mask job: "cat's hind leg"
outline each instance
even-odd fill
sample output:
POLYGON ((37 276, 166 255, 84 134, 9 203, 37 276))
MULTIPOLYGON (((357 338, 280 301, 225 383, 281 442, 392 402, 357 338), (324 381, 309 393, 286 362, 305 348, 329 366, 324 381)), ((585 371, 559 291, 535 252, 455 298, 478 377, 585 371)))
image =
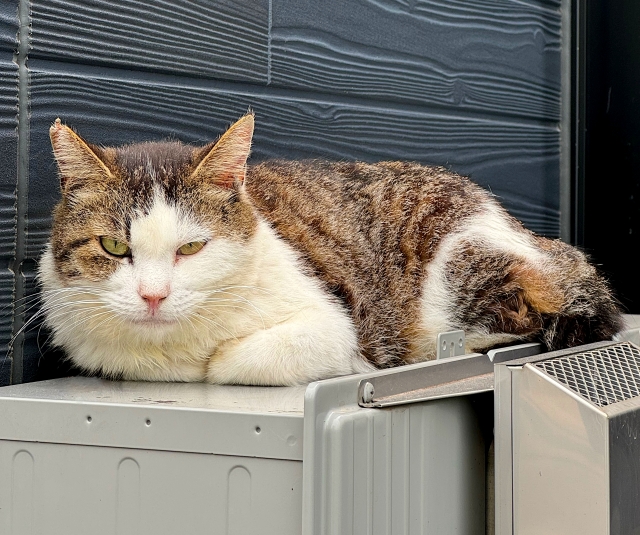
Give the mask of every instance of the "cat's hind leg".
MULTIPOLYGON (((513 257, 503 251, 495 251, 463 241, 455 242, 451 241, 441 250, 426 271, 422 297, 420 327, 412 353, 414 361, 435 357, 435 344, 438 333, 461 329, 465 334, 467 352, 474 352, 492 347, 529 339, 542 328, 542 317, 530 304, 525 289, 512 267, 513 257)), ((558 303, 550 302, 541 306, 549 311, 558 303)))
MULTIPOLYGON (((440 313, 449 330, 462 329, 466 332, 467 351, 483 351, 499 345, 521 341, 540 341, 549 349, 563 348, 610 338, 620 327, 620 313, 605 282, 579 251, 560 242, 536 238, 539 249, 535 254, 524 255, 502 248, 495 248, 483 241, 463 239, 456 243, 445 260, 428 274, 434 278, 425 285, 432 288, 438 286, 446 299, 440 299, 440 313)), ((434 310, 434 298, 425 297, 425 302, 434 310)))
POLYGON ((503 344, 536 339, 543 329, 546 317, 561 314, 564 299, 551 275, 533 260, 515 256, 509 252, 487 248, 472 242, 461 242, 455 254, 460 260, 448 262, 446 270, 446 282, 450 292, 453 306, 452 313, 453 322, 467 333, 467 344, 472 351, 479 351, 503 344))

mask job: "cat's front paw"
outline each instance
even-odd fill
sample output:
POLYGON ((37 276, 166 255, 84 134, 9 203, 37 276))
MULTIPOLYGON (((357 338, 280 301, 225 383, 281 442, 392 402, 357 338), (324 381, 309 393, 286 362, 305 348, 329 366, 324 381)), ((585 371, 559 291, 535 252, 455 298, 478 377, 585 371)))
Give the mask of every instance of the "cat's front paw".
POLYGON ((207 382, 218 384, 234 384, 276 386, 294 386, 325 378, 353 373, 353 362, 357 355, 357 343, 346 335, 343 339, 327 329, 314 329, 308 324, 279 324, 269 329, 259 331, 241 339, 227 341, 220 345, 210 359, 207 370, 207 382))
POLYGON ((215 384, 231 384, 277 386, 290 386, 302 383, 295 375, 277 362, 283 360, 281 356, 277 359, 277 353, 282 353, 282 348, 273 348, 273 340, 267 340, 271 337, 262 333, 256 333, 241 340, 230 340, 222 343, 210 358, 207 368, 206 381, 215 384))

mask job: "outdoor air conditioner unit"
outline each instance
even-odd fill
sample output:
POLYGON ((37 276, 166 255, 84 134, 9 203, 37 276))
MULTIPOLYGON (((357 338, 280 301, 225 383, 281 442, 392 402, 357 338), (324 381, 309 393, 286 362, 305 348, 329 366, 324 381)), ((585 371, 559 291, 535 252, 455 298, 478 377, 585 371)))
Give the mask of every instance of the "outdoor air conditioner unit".
POLYGON ((605 342, 526 358, 495 365, 496 535, 557 534, 601 535, 640 534, 640 348, 632 343, 605 342))
POLYGON ((197 535, 201 534, 320 535, 396 534, 485 535, 486 454, 491 440, 493 361, 540 351, 535 343, 486 355, 474 354, 315 382, 305 387, 252 387, 188 384, 117 382, 85 377, 73 377, 0 388, 0 535, 197 535))

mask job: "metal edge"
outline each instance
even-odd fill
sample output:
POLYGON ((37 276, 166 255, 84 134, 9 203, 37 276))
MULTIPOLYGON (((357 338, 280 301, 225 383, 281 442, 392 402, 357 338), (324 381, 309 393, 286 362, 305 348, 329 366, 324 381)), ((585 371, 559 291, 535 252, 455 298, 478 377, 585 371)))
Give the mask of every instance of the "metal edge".
MULTIPOLYGON (((332 410, 341 407, 352 405, 357 406, 357 387, 363 376, 359 374, 318 381, 309 384, 305 392, 304 403, 303 446, 302 528, 302 535, 319 535, 326 532, 325 520, 326 500, 325 480, 322 476, 322 472, 327 463, 327 445, 323 441, 324 435, 323 431, 332 410)), ((363 375, 367 377, 381 373, 379 371, 363 375)))
POLYGON ((302 461, 304 449, 304 422, 300 417, 289 414, 267 413, 256 414, 167 406, 91 403, 4 398, 0 418, 0 440, 102 447, 124 448, 191 453, 230 455, 302 461), (230 433, 220 434, 219 429, 228 429, 230 433), (29 419, 29 426, 24 425, 25 414, 29 419), (292 444, 287 441, 290 436, 296 439, 292 444), (263 428, 261 433, 256 432, 256 426, 263 428))
POLYGON ((538 368, 534 364, 536 363, 527 363, 522 367, 524 370, 531 371, 542 378, 546 381, 554 384, 558 388, 559 388, 565 393, 590 409, 595 410, 606 417, 606 411, 603 411, 604 407, 600 407, 580 395, 558 380, 557 378, 550 375, 543 370, 538 368))
POLYGON ((384 408, 408 404, 456 397, 465 396, 489 392, 493 390, 493 374, 486 374, 490 376, 489 381, 492 383, 491 386, 462 390, 445 394, 426 394, 423 396, 417 396, 407 400, 392 400, 384 399, 374 402, 371 406, 367 406, 360 404, 361 407, 372 408, 384 408))
POLYGON ((628 342, 632 343, 637 346, 640 342, 640 328, 633 328, 631 329, 627 329, 619 332, 613 337, 614 341, 619 342, 628 342))
POLYGON ((451 357, 441 360, 428 362, 417 368, 407 369, 403 367, 390 370, 386 374, 361 379, 358 386, 358 403, 363 407, 374 408, 376 399, 407 392, 419 390, 460 380, 479 375, 484 375, 493 371, 493 365, 487 356, 483 354, 471 354, 458 357, 451 357), (365 396, 365 389, 370 389, 372 385, 374 393, 371 398, 365 396))
POLYGON ((544 349, 542 344, 537 342, 533 342, 518 345, 495 349, 488 351, 487 355, 494 364, 536 355, 543 353, 544 349))
POLYGON ((360 406, 368 408, 381 408, 438 399, 489 391, 493 389, 493 377, 489 378, 490 386, 469 385, 470 378, 487 375, 493 372, 493 365, 497 363, 540 354, 544 347, 539 343, 525 343, 489 351, 486 355, 476 353, 431 361, 416 369, 407 370, 402 368, 391 370, 386 374, 371 378, 361 380, 358 387, 358 402, 360 406), (429 390, 450 384, 451 390, 447 393, 435 392, 429 390), (404 394, 403 400, 398 398, 404 394), (456 383, 460 388, 455 388, 456 383))
POLYGON ((601 349, 610 346, 619 344, 621 342, 611 341, 603 341, 579 346, 575 346, 570 348, 543 353, 537 355, 515 359, 506 363, 507 365, 522 366, 529 363, 534 364, 541 361, 554 359, 597 349, 601 349))
MULTIPOLYGON (((555 377, 549 374, 545 371, 535 366, 531 366, 537 371, 558 384, 565 390, 596 409, 610 417, 618 416, 627 412, 637 410, 640 406, 640 396, 635 396, 631 398, 604 406, 599 406, 575 392, 555 377)), ((567 356, 575 355, 594 350, 624 344, 628 344, 640 350, 640 346, 636 343, 630 340, 622 340, 612 343, 606 343, 602 345, 595 344, 591 344, 587 346, 580 346, 567 350, 551 353, 544 354, 547 358, 543 358, 526 363, 528 364, 535 364, 546 360, 550 360, 567 356), (555 353, 565 353, 559 356, 555 353)), ((508 365, 515 364, 510 362, 508 365)))
POLYGON ((572 76, 572 64, 574 57, 572 43, 574 31, 572 27, 572 0, 562 0, 560 5, 561 23, 560 76, 561 80, 559 129, 560 145, 560 167, 559 200, 560 238, 567 243, 572 243, 572 206, 573 202, 572 195, 574 148, 575 128, 572 122, 574 111, 573 96, 576 90, 572 76))
POLYGON ((494 464, 495 476, 495 535, 513 535, 513 462, 512 409, 512 375, 522 368, 500 364, 495 366, 494 383, 494 450, 495 460, 494 464))

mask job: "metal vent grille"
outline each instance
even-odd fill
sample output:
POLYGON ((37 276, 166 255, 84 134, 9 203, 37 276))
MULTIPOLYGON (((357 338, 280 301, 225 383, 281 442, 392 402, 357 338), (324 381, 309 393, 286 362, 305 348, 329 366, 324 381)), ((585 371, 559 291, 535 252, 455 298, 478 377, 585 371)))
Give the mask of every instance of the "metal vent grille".
POLYGON ((534 365, 555 378, 575 392, 600 407, 623 401, 640 395, 640 348, 628 343, 622 343, 611 346, 540 362, 534 365))

